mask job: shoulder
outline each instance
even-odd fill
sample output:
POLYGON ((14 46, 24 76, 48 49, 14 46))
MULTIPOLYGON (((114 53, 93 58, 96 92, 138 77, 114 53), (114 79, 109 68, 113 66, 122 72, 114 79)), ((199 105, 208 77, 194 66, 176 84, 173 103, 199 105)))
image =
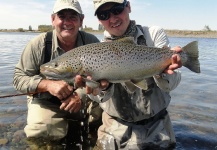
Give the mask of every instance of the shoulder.
POLYGON ((28 42, 23 51, 21 57, 21 59, 26 60, 28 60, 30 64, 31 63, 34 61, 35 62, 39 62, 41 61, 41 57, 44 47, 44 42, 45 44, 44 40, 46 33, 39 33, 41 34, 37 35, 28 42))
POLYGON ((146 34, 150 34, 151 36, 155 36, 159 34, 165 34, 166 36, 166 34, 163 28, 159 26, 149 26, 151 27, 147 26, 143 26, 143 28, 142 26, 143 30, 146 34))
POLYGON ((46 33, 40 33, 40 34, 36 36, 32 39, 30 40, 29 44, 36 45, 44 45, 45 37, 46 37, 46 33))
POLYGON ((79 31, 82 37, 85 41, 85 43, 88 43, 86 44, 90 43, 94 43, 99 42, 99 39, 94 35, 90 33, 88 33, 84 31, 79 31))
POLYGON ((142 27, 143 29, 145 38, 148 46, 162 47, 166 45, 168 46, 169 45, 169 41, 167 36, 163 28, 159 26, 153 26, 147 27, 149 26, 144 26, 142 27))
POLYGON ((33 54, 34 53, 36 55, 41 55, 42 52, 45 46, 45 42, 46 32, 42 33, 41 33, 30 40, 27 44, 24 51, 27 52, 29 52, 33 54))

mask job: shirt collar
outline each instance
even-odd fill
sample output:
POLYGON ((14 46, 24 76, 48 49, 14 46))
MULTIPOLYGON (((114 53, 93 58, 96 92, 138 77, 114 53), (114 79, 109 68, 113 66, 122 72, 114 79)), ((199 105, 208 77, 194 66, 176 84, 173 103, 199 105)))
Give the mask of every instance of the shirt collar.
POLYGON ((134 38, 136 41, 135 41, 137 44, 137 40, 141 35, 145 40, 145 38, 144 34, 138 26, 136 27, 137 29, 137 33, 134 38))

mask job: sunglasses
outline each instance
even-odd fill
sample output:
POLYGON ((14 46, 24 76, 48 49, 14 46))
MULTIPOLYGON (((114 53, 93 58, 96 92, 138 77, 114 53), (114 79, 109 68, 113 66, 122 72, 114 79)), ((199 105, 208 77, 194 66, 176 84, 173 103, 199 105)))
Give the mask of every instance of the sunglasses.
POLYGON ((113 7, 108 10, 100 11, 99 10, 96 14, 99 20, 108 20, 110 17, 110 13, 112 13, 114 15, 118 15, 122 13, 124 9, 127 5, 128 2, 126 0, 121 4, 117 4, 113 6, 113 7))

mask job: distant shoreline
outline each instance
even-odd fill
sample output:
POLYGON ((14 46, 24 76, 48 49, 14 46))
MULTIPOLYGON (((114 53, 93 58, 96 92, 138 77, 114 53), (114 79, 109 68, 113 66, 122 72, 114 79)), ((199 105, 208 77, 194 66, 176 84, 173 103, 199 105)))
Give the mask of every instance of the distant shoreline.
MULTIPOLYGON (((166 34, 170 37, 190 37, 205 38, 217 38, 217 31, 198 31, 182 30, 165 30, 166 34)), ((102 31, 85 31, 93 34, 101 34, 104 32, 102 31)))
MULTIPOLYGON (((199 31, 183 30, 165 30, 166 34, 170 37, 190 37, 207 38, 217 38, 217 31, 199 31)), ((83 30, 89 33, 96 34, 103 34, 103 31, 95 30, 83 30)), ((0 28, 0 32, 20 32, 17 30, 1 29, 0 28)), ((22 32, 35 33, 39 33, 41 32, 36 30, 34 31, 24 31, 22 32)))
POLYGON ((168 36, 175 37, 191 37, 206 38, 217 38, 217 31, 198 31, 182 30, 165 30, 165 31, 168 36))

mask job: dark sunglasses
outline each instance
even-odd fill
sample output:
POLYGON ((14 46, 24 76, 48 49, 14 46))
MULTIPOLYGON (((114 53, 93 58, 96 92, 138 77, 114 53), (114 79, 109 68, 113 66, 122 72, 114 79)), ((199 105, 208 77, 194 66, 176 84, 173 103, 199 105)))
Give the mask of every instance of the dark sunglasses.
POLYGON ((101 11, 97 11, 96 14, 99 20, 108 20, 110 17, 110 13, 115 14, 113 15, 118 15, 122 13, 124 9, 127 5, 128 2, 126 0, 121 4, 117 4, 113 6, 113 7, 108 10, 101 11))

